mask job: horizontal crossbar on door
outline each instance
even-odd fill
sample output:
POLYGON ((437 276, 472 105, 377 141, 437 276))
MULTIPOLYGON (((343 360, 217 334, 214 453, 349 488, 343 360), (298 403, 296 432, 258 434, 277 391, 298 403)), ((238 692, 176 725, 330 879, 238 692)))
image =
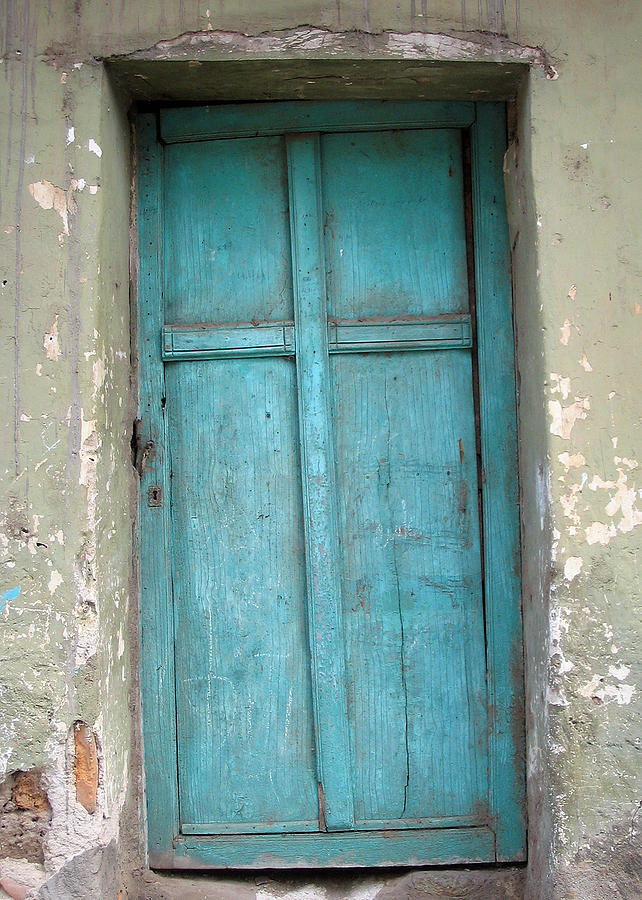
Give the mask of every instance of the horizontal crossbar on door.
MULTIPOLYGON (((387 352, 417 350, 469 348, 472 344, 470 315, 460 315, 437 318, 354 320, 331 320, 328 324, 328 348, 330 353, 361 352, 387 352)), ((162 355, 164 361, 271 356, 289 356, 295 354, 294 322, 222 325, 164 326, 162 333, 162 355)))
POLYGON ((208 106, 195 109, 191 107, 168 108, 160 110, 160 134, 165 144, 197 141, 312 132, 320 133, 422 128, 467 128, 475 121, 475 108, 472 102, 413 101, 393 102, 382 100, 364 101, 338 101, 331 104, 317 101, 288 101, 273 105, 255 103, 208 106))
POLYGON ((164 326, 162 333, 162 356, 165 361, 239 357, 292 355, 294 351, 294 323, 285 323, 224 325, 164 326))
POLYGON ((329 352, 367 352, 379 350, 387 352, 395 350, 469 348, 472 342, 470 315, 442 319, 401 321, 397 320, 370 322, 359 320, 343 320, 329 323, 329 352))

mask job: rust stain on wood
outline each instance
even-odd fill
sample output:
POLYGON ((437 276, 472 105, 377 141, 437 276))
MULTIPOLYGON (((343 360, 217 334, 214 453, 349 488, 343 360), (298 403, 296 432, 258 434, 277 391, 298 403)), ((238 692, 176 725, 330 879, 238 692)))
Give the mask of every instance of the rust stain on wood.
POLYGON ((322 832, 326 832, 327 828, 325 812, 325 795, 322 783, 319 780, 318 785, 318 794, 319 816, 319 830, 322 832))

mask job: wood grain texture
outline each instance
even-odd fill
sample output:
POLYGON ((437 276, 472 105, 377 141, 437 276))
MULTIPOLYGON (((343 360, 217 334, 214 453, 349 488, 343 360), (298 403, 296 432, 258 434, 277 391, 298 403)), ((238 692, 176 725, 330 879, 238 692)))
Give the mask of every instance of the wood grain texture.
POLYGON ((153 453, 149 454, 141 482, 139 513, 140 567, 141 681, 143 733, 147 794, 148 847, 151 852, 167 849, 178 832, 178 805, 175 690, 174 675, 174 616, 171 589, 169 511, 167 504, 154 508, 147 506, 147 485, 158 484, 167 498, 168 480, 165 421, 162 399, 165 395, 164 369, 159 352, 159 335, 163 323, 162 284, 163 211, 162 202, 162 157, 156 134, 156 121, 154 115, 141 115, 138 121, 138 132, 139 310, 140 418, 143 444, 153 442, 153 453))
POLYGON ((467 312, 468 300, 460 132, 448 130, 325 135, 322 139, 322 171, 329 316, 340 318, 431 315, 467 312))
POLYGON ((320 826, 332 829, 351 827, 354 817, 350 773, 351 766, 346 711, 346 692, 337 526, 337 490, 332 438, 325 287, 321 222, 319 144, 318 136, 290 136, 287 143, 289 174, 295 305, 295 322, 303 484, 309 633, 320 791, 323 797, 320 826))
POLYGON ((342 101, 331 103, 308 101, 293 101, 270 105, 263 103, 249 103, 241 105, 212 106, 199 108, 171 108, 160 110, 160 129, 163 140, 167 143, 236 137, 290 133, 365 130, 377 129, 467 127, 474 121, 474 104, 467 102, 453 103, 412 101, 396 102, 359 99, 355 101, 342 101))
POLYGON ((257 356, 285 356, 294 354, 294 331, 293 322, 274 324, 241 324, 232 326, 226 325, 201 325, 189 327, 171 326, 162 328, 162 356, 164 361, 234 358, 257 356))
POLYGON ((519 591, 513 363, 507 249, 501 178, 503 114, 500 105, 480 104, 472 134, 483 498, 483 543, 480 534, 471 334, 460 130, 471 122, 469 104, 427 106, 297 104, 162 113, 176 140, 221 137, 159 148, 153 116, 140 117, 140 308, 142 437, 153 442, 141 490, 142 672, 150 858, 159 867, 382 865, 521 859, 523 855, 519 591), (148 485, 160 486, 161 505, 148 505, 148 485), (333 134, 294 134, 315 124, 333 134))
POLYGON ((505 108, 501 103, 478 104, 476 124, 472 130, 473 196, 477 306, 482 465, 485 477, 483 483, 483 511, 489 702, 492 713, 489 732, 491 799, 491 812, 497 836, 498 861, 523 860, 526 854, 524 728, 519 522, 519 501, 517 475, 517 438, 510 256, 503 187, 502 162, 506 144, 505 108))
POLYGON ((340 485, 340 524, 349 706, 355 785, 355 809, 358 820, 407 818, 472 814, 486 806, 487 789, 485 660, 471 367, 469 352, 455 350, 426 353, 369 354, 332 357, 338 473, 340 485))
POLYGON ((359 867, 407 865, 481 863, 492 858, 494 846, 493 832, 487 827, 400 831, 390 830, 379 834, 351 833, 336 833, 288 835, 286 839, 275 835, 223 836, 212 839, 187 838, 178 840, 175 852, 151 856, 150 862, 154 868, 203 868, 239 867, 254 869, 276 868, 345 867, 359 867))
POLYGON ((187 363, 167 366, 167 411, 171 428, 173 577, 176 608, 176 665, 180 802, 181 820, 188 823, 218 823, 213 831, 233 823, 317 821, 317 794, 305 614, 305 584, 295 369, 292 360, 270 358, 187 363))
POLYGON ((292 278, 290 260, 286 162, 283 138, 269 138, 166 147, 164 153, 164 196, 165 218, 164 265, 165 324, 283 320, 292 319, 292 278))

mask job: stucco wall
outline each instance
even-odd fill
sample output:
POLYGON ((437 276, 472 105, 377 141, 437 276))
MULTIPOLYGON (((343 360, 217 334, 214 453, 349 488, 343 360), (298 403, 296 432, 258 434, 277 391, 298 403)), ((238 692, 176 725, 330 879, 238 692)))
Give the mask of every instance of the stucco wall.
MULTIPOLYGON (((268 59, 274 96, 343 96, 348 79, 326 80, 333 68, 360 59, 468 59, 468 74, 408 70, 388 87, 398 95, 476 96, 474 90, 507 91, 515 79, 477 65, 491 60, 532 66, 518 94, 514 141, 505 161, 513 251, 519 380, 530 833, 530 897, 598 896, 606 882, 629 897, 639 863, 640 734, 639 571, 635 556, 641 531, 638 376, 640 336, 639 41, 642 7, 633 0, 616 5, 548 0, 404 2, 255 3, 239 13, 236 2, 124 3, 7 1, 2 28, 0 148, 0 286, 3 345, 0 525, 1 583, 0 764, 10 795, 16 771, 41 771, 42 802, 28 870, 5 857, 0 877, 49 881, 41 896, 71 896, 60 875, 76 859, 107 879, 105 858, 118 859, 119 822, 136 820, 135 686, 131 681, 136 592, 130 592, 132 544, 130 436, 134 409, 130 344, 129 248, 130 148, 126 114, 139 66, 138 94, 158 98, 171 90, 153 82, 161 59, 184 60, 172 90, 197 98, 207 70, 209 94, 224 98, 252 88, 242 74, 227 82, 207 62, 268 59), (97 810, 90 813, 76 800, 74 727, 86 722, 98 748, 97 810), (317 68, 316 84, 289 83, 273 69, 287 57, 317 68), (106 76, 105 58, 118 62, 115 83, 106 76), (112 847, 99 864, 94 857, 101 846, 112 847)), ((0 853, 17 857, 20 808, 8 800, 13 825, 0 853)))

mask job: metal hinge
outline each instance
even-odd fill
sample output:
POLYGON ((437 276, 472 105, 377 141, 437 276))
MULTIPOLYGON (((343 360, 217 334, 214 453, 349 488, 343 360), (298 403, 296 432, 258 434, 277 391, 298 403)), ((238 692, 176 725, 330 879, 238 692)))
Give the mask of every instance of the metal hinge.
POLYGON ((138 418, 134 420, 131 444, 132 450, 132 462, 141 479, 145 471, 147 460, 155 455, 154 441, 149 440, 143 444, 142 429, 142 420, 138 418))

